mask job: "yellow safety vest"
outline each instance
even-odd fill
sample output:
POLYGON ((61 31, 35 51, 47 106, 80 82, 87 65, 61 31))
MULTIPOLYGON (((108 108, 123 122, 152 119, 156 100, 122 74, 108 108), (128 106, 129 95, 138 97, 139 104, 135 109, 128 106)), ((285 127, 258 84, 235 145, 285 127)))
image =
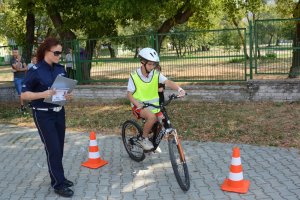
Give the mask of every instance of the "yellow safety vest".
MULTIPOLYGON (((159 80, 159 71, 158 73, 155 69, 154 72, 154 73, 150 82, 144 82, 138 74, 137 71, 132 72, 130 75, 135 85, 135 90, 133 94, 133 97, 140 102, 150 103, 158 106, 159 104, 158 86, 159 80)), ((152 107, 148 107, 153 113, 157 113, 161 110, 153 107, 152 107)))

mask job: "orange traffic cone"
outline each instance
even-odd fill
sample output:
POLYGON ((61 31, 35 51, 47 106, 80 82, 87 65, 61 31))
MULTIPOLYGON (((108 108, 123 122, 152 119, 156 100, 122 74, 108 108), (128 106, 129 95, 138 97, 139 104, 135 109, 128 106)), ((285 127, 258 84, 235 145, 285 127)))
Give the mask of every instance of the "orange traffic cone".
POLYGON ((89 157, 88 161, 85 162, 81 164, 81 165, 86 167, 95 169, 103 166, 107 164, 108 164, 108 162, 104 160, 101 160, 99 152, 99 149, 97 143, 96 136, 95 132, 91 132, 90 135, 89 153, 88 156, 89 157))
POLYGON ((243 180, 242 163, 241 165, 240 151, 238 147, 234 147, 233 150, 232 158, 229 175, 228 179, 225 179, 223 185, 222 183, 221 189, 225 191, 241 193, 247 193, 249 188, 250 182, 249 180, 243 180))

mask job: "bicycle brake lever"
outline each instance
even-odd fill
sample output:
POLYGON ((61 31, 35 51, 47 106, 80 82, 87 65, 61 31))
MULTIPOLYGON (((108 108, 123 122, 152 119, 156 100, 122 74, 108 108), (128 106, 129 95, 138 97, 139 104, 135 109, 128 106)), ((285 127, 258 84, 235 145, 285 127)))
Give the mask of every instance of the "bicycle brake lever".
POLYGON ((181 98, 188 95, 186 92, 184 96, 178 96, 177 94, 176 98, 181 98))

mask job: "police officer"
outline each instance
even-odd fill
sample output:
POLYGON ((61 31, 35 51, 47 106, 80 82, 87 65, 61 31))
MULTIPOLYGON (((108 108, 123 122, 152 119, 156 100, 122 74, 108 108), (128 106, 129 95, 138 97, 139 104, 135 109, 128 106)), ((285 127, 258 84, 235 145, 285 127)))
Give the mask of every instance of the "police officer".
MULTIPOLYGON (((49 89, 52 85, 57 76, 66 76, 66 72, 63 66, 58 63, 62 53, 62 47, 59 41, 54 38, 47 38, 39 47, 37 51, 37 58, 38 62, 35 67, 29 70, 23 84, 21 97, 26 100, 31 100, 34 121, 39 133, 41 139, 44 145, 47 157, 48 168, 51 180, 51 185, 57 194, 64 197, 71 197, 74 192, 69 187, 73 186, 73 182, 66 179, 64 175, 64 171, 62 162, 64 146, 65 132, 66 125, 65 122, 65 112, 64 108, 54 104, 44 102, 44 99, 52 97, 55 93, 55 89, 49 89)), ((72 94, 66 94, 65 96, 66 100, 70 100, 72 98, 72 94)))

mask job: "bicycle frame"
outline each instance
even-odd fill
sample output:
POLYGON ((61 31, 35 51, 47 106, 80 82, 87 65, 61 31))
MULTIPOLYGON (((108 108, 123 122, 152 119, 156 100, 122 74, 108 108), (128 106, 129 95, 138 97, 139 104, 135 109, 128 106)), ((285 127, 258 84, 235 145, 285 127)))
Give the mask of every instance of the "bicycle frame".
MULTIPOLYGON (((122 130, 122 139, 126 150, 130 157, 135 161, 140 162, 145 159, 145 153, 155 151, 159 145, 163 137, 167 134, 167 140, 170 158, 171 164, 177 181, 180 187, 184 191, 188 191, 190 187, 190 180, 189 175, 188 168, 181 143, 178 137, 177 131, 172 125, 166 109, 166 106, 174 99, 179 98, 174 94, 168 97, 170 99, 158 106, 148 103, 142 103, 144 104, 143 108, 149 107, 149 106, 160 109, 163 114, 164 118, 161 122, 156 122, 153 126, 149 135, 149 139, 153 144, 154 148, 150 150, 145 151, 138 141, 139 137, 142 137, 143 131, 141 126, 137 122, 132 120, 128 120, 123 123, 122 130)), ((145 123, 145 119, 143 119, 143 123, 145 123)))
POLYGON ((170 134, 174 135, 176 143, 177 146, 178 144, 178 138, 176 129, 173 128, 169 117, 167 112, 166 107, 172 100, 179 98, 175 94, 171 94, 173 95, 170 95, 168 100, 160 105, 158 106, 154 105, 150 103, 142 103, 144 104, 143 108, 146 108, 150 106, 152 107, 159 108, 160 110, 163 114, 164 118, 161 125, 162 125, 162 128, 164 128, 164 133, 161 135, 157 135, 160 133, 161 129, 159 130, 157 130, 157 126, 158 126, 160 122, 157 122, 153 125, 152 130, 153 134, 154 134, 152 139, 150 137, 150 141, 152 140, 152 142, 154 146, 154 150, 158 147, 162 139, 166 134, 170 134), (153 129, 155 130, 156 128, 156 131, 153 131, 153 129))

